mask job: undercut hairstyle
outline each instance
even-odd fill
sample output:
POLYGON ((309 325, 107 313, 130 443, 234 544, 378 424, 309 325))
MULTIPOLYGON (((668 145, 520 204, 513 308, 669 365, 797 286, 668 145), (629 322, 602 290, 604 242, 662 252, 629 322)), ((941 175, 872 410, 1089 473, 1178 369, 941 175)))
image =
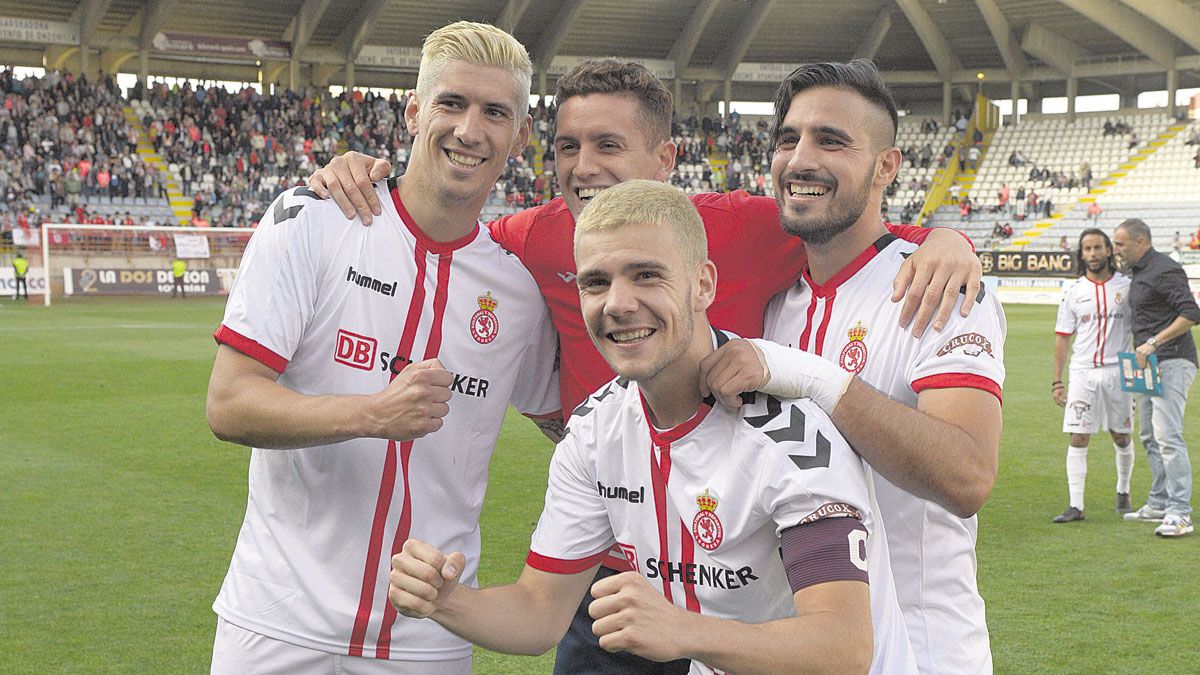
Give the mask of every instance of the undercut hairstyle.
POLYGON ((532 64, 525 47, 510 34, 492 25, 463 21, 458 21, 431 32, 423 44, 416 89, 418 96, 424 100, 431 86, 440 76, 446 64, 452 61, 460 61, 480 66, 501 68, 512 74, 518 85, 514 94, 517 104, 515 111, 519 117, 527 113, 532 74, 532 64))
POLYGON ((694 267, 708 258, 707 236, 701 217, 691 200, 679 189, 665 182, 640 179, 632 179, 604 190, 590 201, 575 223, 575 248, 584 232, 615 230, 628 225, 634 226, 668 224, 672 227, 677 249, 686 264, 694 267))
POLYGON ((1132 218, 1124 221, 1119 225, 1117 229, 1124 229, 1135 241, 1139 238, 1145 238, 1148 242, 1152 243, 1151 231, 1148 225, 1140 219, 1132 218))
POLYGON ((593 94, 620 94, 632 96, 638 104, 640 120, 644 134, 651 146, 670 140, 673 105, 672 94, 660 80, 644 66, 636 62, 611 59, 590 59, 579 63, 559 79, 556 86, 555 99, 556 105, 560 107, 571 97, 593 94))
POLYGON ((1117 272, 1117 267, 1114 256, 1114 248, 1110 237, 1103 231, 1097 228, 1090 228, 1082 231, 1079 237, 1076 258, 1078 269, 1081 274, 1085 273, 1087 269, 1083 257, 1083 242, 1086 237, 1092 235, 1098 235, 1102 237, 1109 254, 1106 259, 1108 272, 1117 272))
POLYGON ((832 87, 855 91, 887 114, 892 122, 886 147, 895 146, 898 121, 898 112, 893 98, 877 67, 870 60, 856 59, 846 63, 830 62, 801 65, 783 80, 777 90, 774 101, 775 114, 773 140, 778 140, 779 131, 796 95, 808 89, 819 87, 832 87))

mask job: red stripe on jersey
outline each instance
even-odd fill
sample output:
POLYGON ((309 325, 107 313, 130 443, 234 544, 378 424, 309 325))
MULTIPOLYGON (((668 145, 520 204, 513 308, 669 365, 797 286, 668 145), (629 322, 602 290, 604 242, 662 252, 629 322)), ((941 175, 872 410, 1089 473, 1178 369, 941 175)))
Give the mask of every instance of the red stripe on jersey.
MULTIPOLYGON (((680 519, 682 559, 683 569, 688 569, 687 565, 695 564, 695 544, 686 524, 680 519)), ((689 583, 685 574, 682 580, 685 596, 686 610, 696 613, 702 613, 695 589, 695 583, 689 583)))
POLYGON ((1069 337, 1075 333, 1067 333, 1059 331, 1056 331, 1055 334, 1061 336, 1065 337, 1069 337))
MULTIPOLYGON (((655 511, 659 534, 660 551, 659 560, 670 560, 670 553, 668 544, 666 491, 669 478, 671 463, 668 444, 658 448, 658 455, 656 459, 655 446, 650 449, 650 464, 655 511)), ((660 572, 664 595, 668 602, 673 602, 672 590, 669 578, 660 572)))
POLYGON ((220 344, 224 344, 254 359, 267 366, 276 372, 282 374, 288 364, 288 360, 257 342, 222 324, 214 334, 214 340, 220 344))
POLYGON ((836 292, 832 292, 825 299, 825 307, 817 337, 814 353, 818 355, 822 355, 824 345, 825 337, 831 318, 832 307, 836 298, 836 292))
POLYGON ((927 389, 966 388, 980 389, 992 394, 1002 403, 1003 401, 1001 388, 996 382, 983 376, 969 373, 944 373, 921 378, 911 383, 914 392, 919 393, 927 389))
POLYGON ((1093 286, 1095 305, 1095 317, 1097 330, 1096 341, 1096 349, 1093 355, 1093 367, 1098 366, 1097 358, 1099 354, 1099 350, 1101 341, 1101 336, 1103 332, 1102 321, 1102 314, 1100 294, 1100 286, 1093 281, 1093 286))
MULTIPOLYGON (((448 298, 449 279, 452 266, 452 253, 439 254, 437 283, 433 303, 433 318, 430 335, 423 359, 427 360, 438 356, 442 339, 442 326, 448 298)), ((397 528, 391 551, 392 556, 398 554, 411 533, 412 515, 409 476, 409 460, 413 445, 412 440, 401 444, 401 469, 404 493, 399 524, 397 528)), ((375 656, 380 659, 389 659, 391 630, 397 617, 397 611, 384 597, 384 611, 375 656)))
POLYGON ((1099 312, 1098 316, 1102 318, 1102 322, 1098 327, 1098 342, 1096 360, 1098 366, 1104 366, 1104 356, 1110 319, 1108 314, 1107 293, 1107 285, 1100 285, 1099 289, 1103 307, 1099 312))
POLYGON ((557 574, 576 574, 587 570, 604 561, 609 554, 610 549, 606 549, 597 553, 578 560, 568 560, 544 556, 530 551, 526 559, 526 564, 541 571, 557 574))
MULTIPOLYGON (((372 527, 364 569, 360 600, 351 636, 348 654, 352 656, 362 656, 364 639, 371 613, 376 584, 379 561, 382 551, 384 530, 394 488, 397 459, 397 443, 389 440, 376 508, 373 518, 372 527)), ((415 257, 416 273, 405 324, 396 354, 408 356, 411 352, 423 308, 425 296, 424 281, 426 272, 427 258, 425 249, 418 243, 415 247, 415 257)), ((388 381, 394 380, 398 373, 392 371, 388 381)), ((393 197, 399 207, 398 197, 393 190, 393 197)))
POLYGON ((376 582, 376 575, 383 538, 384 527, 393 491, 396 472, 397 446, 395 440, 389 440, 385 457, 381 481, 372 526, 360 595, 360 602, 356 616, 348 652, 349 656, 363 656, 363 642, 371 611, 371 599, 374 594, 376 582))
POLYGON ((809 303, 806 315, 806 323, 798 342, 798 348, 803 351, 809 352, 809 342, 816 311, 817 297, 813 295, 809 298, 809 303))

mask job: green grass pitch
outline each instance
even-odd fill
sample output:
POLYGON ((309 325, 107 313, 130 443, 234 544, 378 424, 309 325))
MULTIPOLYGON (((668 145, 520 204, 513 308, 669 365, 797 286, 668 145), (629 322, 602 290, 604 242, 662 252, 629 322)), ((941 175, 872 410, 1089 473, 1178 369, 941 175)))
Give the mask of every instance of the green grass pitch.
MULTIPOLYGON (((0 672, 207 672, 215 621, 210 606, 223 577, 245 507, 247 449, 215 441, 203 420, 204 395, 215 346, 210 336, 224 305, 216 299, 162 300, 119 299, 104 301, 63 301, 48 309, 0 300, 0 349, 3 353, 0 428, 0 672)), ((1200 598, 1195 576, 1200 534, 1173 541, 1154 538, 1151 524, 1124 523, 1113 511, 1115 473, 1109 439, 1092 439, 1086 522, 1056 526, 1049 521, 1067 505, 1061 413, 1050 398, 1053 307, 1010 306, 1001 472, 980 520, 979 577, 987 608, 997 672, 1182 672, 1195 670, 1195 614, 1200 598)), ((550 447, 530 425, 514 415, 508 422, 492 463, 491 485, 484 511, 483 584, 501 583, 516 577, 541 505, 550 447)), ((477 673, 548 673, 552 654, 536 660, 477 651, 477 673)), ((1143 502, 1150 477, 1140 446, 1132 485, 1135 506, 1143 502)), ((1200 402, 1193 401, 1184 430, 1194 453, 1200 453, 1200 402)))

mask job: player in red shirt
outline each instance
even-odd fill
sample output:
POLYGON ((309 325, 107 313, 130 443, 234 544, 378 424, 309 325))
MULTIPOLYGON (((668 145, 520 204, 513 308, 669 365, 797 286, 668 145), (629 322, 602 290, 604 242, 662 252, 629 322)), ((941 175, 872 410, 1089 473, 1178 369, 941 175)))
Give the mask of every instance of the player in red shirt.
MULTIPOLYGON (((605 188, 635 177, 666 181, 674 167, 677 146, 670 140, 672 105, 669 90, 641 64, 608 59, 584 61, 558 80, 555 149, 555 169, 562 195, 544 205, 504 217, 489 225, 493 238, 523 261, 538 283, 560 336, 562 409, 569 412, 614 375, 589 338, 581 315, 573 254, 574 220, 589 200, 605 188)), ((704 221, 709 243, 709 257, 716 265, 720 282, 716 299, 707 312, 712 325, 748 337, 760 337, 768 299, 794 282, 806 261, 802 242, 781 230, 775 199, 737 191, 726 194, 705 193, 692 198, 704 221)), ((964 284, 970 296, 978 292, 979 264, 965 239, 952 231, 944 231, 909 259, 897 279, 893 300, 906 297, 901 319, 906 326, 917 312, 914 333, 921 333, 937 309, 936 329, 946 322, 964 284)), ((334 197, 348 217, 361 216, 365 224, 382 211, 371 182, 389 174, 391 163, 348 152, 311 176, 308 184, 321 196, 334 197)), ((687 672, 687 661, 659 665, 627 654, 610 654, 600 649, 586 608, 591 599, 586 597, 557 653, 556 673, 602 672, 617 673, 687 672)), ((903 238, 922 243, 935 230, 893 225, 892 231, 903 238)), ((616 571, 630 569, 618 551, 605 564, 616 571)), ((598 579, 616 573, 602 568, 598 579)))

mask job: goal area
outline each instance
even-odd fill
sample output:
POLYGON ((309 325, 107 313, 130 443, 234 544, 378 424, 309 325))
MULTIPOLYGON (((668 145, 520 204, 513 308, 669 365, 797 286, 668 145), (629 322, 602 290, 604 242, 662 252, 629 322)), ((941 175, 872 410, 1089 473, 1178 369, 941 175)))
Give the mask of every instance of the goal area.
POLYGON ((30 259, 31 267, 40 267, 45 277, 44 305, 50 306, 54 297, 78 297, 116 295, 170 295, 175 287, 173 267, 177 259, 184 262, 183 288, 187 295, 224 295, 229 292, 244 250, 254 230, 249 228, 174 227, 170 226, 128 226, 93 224, 46 223, 41 226, 40 245, 36 250, 42 260, 30 259))

